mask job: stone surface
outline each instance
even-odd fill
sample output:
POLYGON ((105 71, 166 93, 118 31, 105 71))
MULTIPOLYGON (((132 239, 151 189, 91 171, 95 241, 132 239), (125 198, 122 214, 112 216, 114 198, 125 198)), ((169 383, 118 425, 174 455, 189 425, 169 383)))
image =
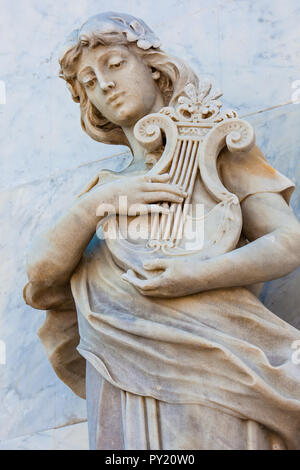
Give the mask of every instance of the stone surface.
POLYGON ((1 404, 0 413, 0 441, 41 431, 48 428, 66 425, 83 419, 86 415, 85 402, 77 397, 57 379, 48 362, 41 344, 36 334, 44 319, 44 312, 37 312, 24 304, 22 293, 26 280, 26 253, 38 229, 44 229, 73 203, 75 198, 86 184, 100 169, 108 167, 114 169, 123 168, 128 160, 126 155, 94 163, 66 173, 57 178, 47 179, 2 192, 0 201, 1 220, 7 220, 6 231, 1 233, 1 248, 3 262, 1 268, 1 313, 0 322, 1 340, 6 342, 6 365, 0 365, 1 374, 0 389, 1 404))
MULTIPOLYGON (((66 209, 77 192, 103 166, 98 161, 101 157, 120 153, 123 148, 103 146, 89 139, 80 129, 77 105, 70 101, 63 82, 56 78, 57 68, 53 53, 61 39, 84 18, 99 11, 99 2, 81 0, 75 4, 44 1, 42 7, 38 1, 31 0, 21 8, 15 3, 4 0, 0 2, 5 22, 0 32, 1 39, 7 45, 1 57, 1 78, 7 85, 7 106, 0 105, 2 171, 0 177, 0 187, 7 189, 1 193, 1 220, 5 222, 6 230, 2 232, 1 249, 3 262, 1 268, 0 340, 4 337, 7 345, 7 366, 0 366, 0 398, 2 405, 0 412, 0 438, 4 449, 18 436, 25 440, 35 433, 81 420, 85 417, 85 404, 59 382, 52 370, 36 335, 37 327, 42 324, 44 314, 33 311, 22 302, 21 290, 26 280, 24 254, 33 236, 66 209)), ((167 0, 162 6, 169 15, 158 15, 150 1, 136 1, 127 2, 126 10, 145 19, 159 35, 169 51, 188 61, 197 73, 210 77, 223 90, 227 104, 239 110, 241 116, 255 113, 247 118, 255 128, 258 143, 274 167, 296 181, 300 181, 298 158, 300 113, 299 105, 291 105, 258 114, 262 110, 291 101, 292 81, 300 78, 296 68, 299 61, 299 42, 295 38, 297 28, 292 25, 298 22, 299 8, 297 0, 275 3, 245 0, 235 1, 216 0, 210 3, 193 0, 186 2, 167 0), (194 26, 187 31, 186 24, 191 20, 194 26)), ((272 311, 299 328, 299 271, 285 278, 266 284, 261 298, 272 311)), ((124 10, 121 1, 102 1, 101 9, 124 10)), ((300 214, 300 195, 298 187, 292 199, 292 207, 300 214)), ((77 426, 69 426, 70 435, 77 426)))
POLYGON ((78 424, 55 429, 51 429, 47 431, 42 431, 34 434, 30 434, 13 439, 0 441, 0 450, 89 450, 88 437, 87 422, 83 422, 78 424))

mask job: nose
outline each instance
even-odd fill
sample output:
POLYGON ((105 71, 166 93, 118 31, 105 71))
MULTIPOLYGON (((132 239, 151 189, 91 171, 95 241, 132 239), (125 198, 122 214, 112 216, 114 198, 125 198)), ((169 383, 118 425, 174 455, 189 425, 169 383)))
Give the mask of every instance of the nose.
POLYGON ((115 87, 116 86, 114 82, 112 81, 107 81, 103 75, 98 71, 97 76, 98 82, 99 84, 101 89, 105 92, 106 92, 115 87))
POLYGON ((108 82, 102 81, 100 81, 100 86, 103 91, 106 92, 111 89, 115 87, 115 83, 112 81, 108 82))

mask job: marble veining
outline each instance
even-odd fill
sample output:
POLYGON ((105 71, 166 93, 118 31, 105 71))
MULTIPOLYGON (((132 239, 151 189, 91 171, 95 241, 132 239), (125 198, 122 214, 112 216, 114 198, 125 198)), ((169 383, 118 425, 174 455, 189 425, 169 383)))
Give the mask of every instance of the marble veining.
MULTIPOLYGON (((0 80, 5 80, 7 91, 7 105, 0 105, 1 172, 0 179, 1 194, 0 199, 1 221, 6 228, 1 234, 0 248, 1 252, 0 338, 7 342, 7 366, 0 366, 0 434, 1 448, 53 448, 53 432, 44 430, 73 423, 86 418, 85 404, 58 381, 49 364, 35 332, 44 320, 44 312, 34 312, 23 304, 22 289, 25 282, 25 265, 24 254, 36 232, 47 226, 66 210, 82 187, 82 182, 87 181, 103 168, 121 169, 131 160, 127 152, 120 156, 114 156, 126 151, 125 147, 115 146, 108 147, 92 141, 81 130, 75 104, 67 99, 64 84, 57 77, 56 52, 60 40, 67 32, 81 23, 81 19, 99 11, 99 2, 95 0, 81 0, 74 3, 30 0, 22 7, 8 0, 1 0, 3 22, 0 32, 0 41, 6 46, 0 56, 0 80), (45 401, 48 407, 41 412, 45 401)), ((165 0, 162 7, 165 14, 157 15, 152 2, 133 0, 126 3, 126 10, 146 19, 152 28, 161 31, 161 40, 172 54, 184 57, 199 75, 206 75, 222 88, 226 105, 235 107, 241 116, 255 113, 246 119, 255 127, 258 144, 273 166, 296 182, 300 182, 299 145, 300 105, 290 105, 258 114, 268 108, 291 101, 291 83, 299 78, 300 47, 297 38, 299 15, 299 1, 275 2, 242 0, 236 1, 214 0, 210 2, 196 0, 184 1, 165 0), (192 21, 193 28, 186 28, 187 21, 192 21)), ((261 297, 266 306, 280 317, 299 328, 299 270, 286 277, 266 284, 261 297)), ((70 446, 74 432, 74 448, 81 444, 74 429, 82 429, 81 424, 67 427, 69 435, 62 432, 62 447, 70 446)), ((121 0, 104 0, 100 9, 124 10, 121 0)), ((296 213, 300 214, 300 192, 298 186, 290 202, 296 213)))

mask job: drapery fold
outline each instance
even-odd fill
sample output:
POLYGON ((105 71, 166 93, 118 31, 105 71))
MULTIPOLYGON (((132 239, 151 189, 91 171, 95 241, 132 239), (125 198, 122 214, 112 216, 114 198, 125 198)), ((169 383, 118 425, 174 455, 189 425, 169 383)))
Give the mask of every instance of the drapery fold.
POLYGON ((266 309, 256 297, 245 288, 221 289, 176 299, 149 299, 136 292, 134 288, 121 280, 121 271, 116 267, 104 242, 96 239, 88 254, 93 259, 93 263, 83 264, 72 278, 72 292, 77 301, 80 337, 79 351, 108 382, 120 389, 137 395, 151 397, 168 403, 197 404, 214 408, 243 419, 249 419, 260 423, 282 436, 291 448, 300 448, 300 410, 299 389, 300 373, 299 366, 292 363, 292 343, 300 338, 300 333, 266 309))
MULTIPOLYGON (((177 299, 151 299, 144 297, 133 288, 121 280, 121 270, 115 265, 104 242, 94 237, 71 279, 72 295, 75 302, 73 308, 58 307, 54 308, 51 299, 41 299, 42 308, 46 308, 49 300, 47 319, 40 331, 40 337, 44 344, 49 358, 58 376, 80 396, 85 397, 85 358, 99 372, 104 379, 123 393, 160 401, 165 404, 197 404, 245 420, 252 420, 262 424, 281 436, 290 448, 300 448, 300 434, 299 367, 292 363, 292 343, 300 337, 298 331, 274 315, 246 288, 222 289, 177 299), (80 337, 79 354, 76 348, 79 341, 75 304, 77 309, 80 337)), ((242 201, 253 194, 264 192, 281 193, 288 203, 294 187, 293 183, 270 166, 257 148, 245 155, 234 155, 224 150, 218 161, 219 175, 225 186, 242 201)), ((25 287, 24 294, 27 303, 36 307, 36 301, 31 298, 30 289, 25 287)), ((110 175, 104 172, 103 182, 100 173, 98 185, 109 182, 110 175)), ((69 285, 65 297, 69 302, 69 285)))

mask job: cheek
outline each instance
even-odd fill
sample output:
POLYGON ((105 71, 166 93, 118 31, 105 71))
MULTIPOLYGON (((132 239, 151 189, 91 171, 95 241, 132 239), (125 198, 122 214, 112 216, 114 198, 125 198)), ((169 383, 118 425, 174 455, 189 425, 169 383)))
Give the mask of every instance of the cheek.
POLYGON ((142 74, 135 79, 132 83, 132 90, 131 94, 133 99, 136 103, 138 102, 143 105, 147 108, 151 107, 155 101, 158 91, 152 76, 148 74, 142 74))
POLYGON ((127 88, 131 90, 136 97, 137 94, 141 95, 142 94, 149 96, 154 95, 156 90, 155 83, 150 72, 149 68, 139 62, 135 62, 130 65, 124 73, 123 79, 123 83, 126 84, 127 88))
POLYGON ((100 112, 104 114, 106 109, 104 97, 103 97, 101 92, 100 87, 96 86, 94 90, 88 91, 87 95, 89 100, 99 111, 100 112))

